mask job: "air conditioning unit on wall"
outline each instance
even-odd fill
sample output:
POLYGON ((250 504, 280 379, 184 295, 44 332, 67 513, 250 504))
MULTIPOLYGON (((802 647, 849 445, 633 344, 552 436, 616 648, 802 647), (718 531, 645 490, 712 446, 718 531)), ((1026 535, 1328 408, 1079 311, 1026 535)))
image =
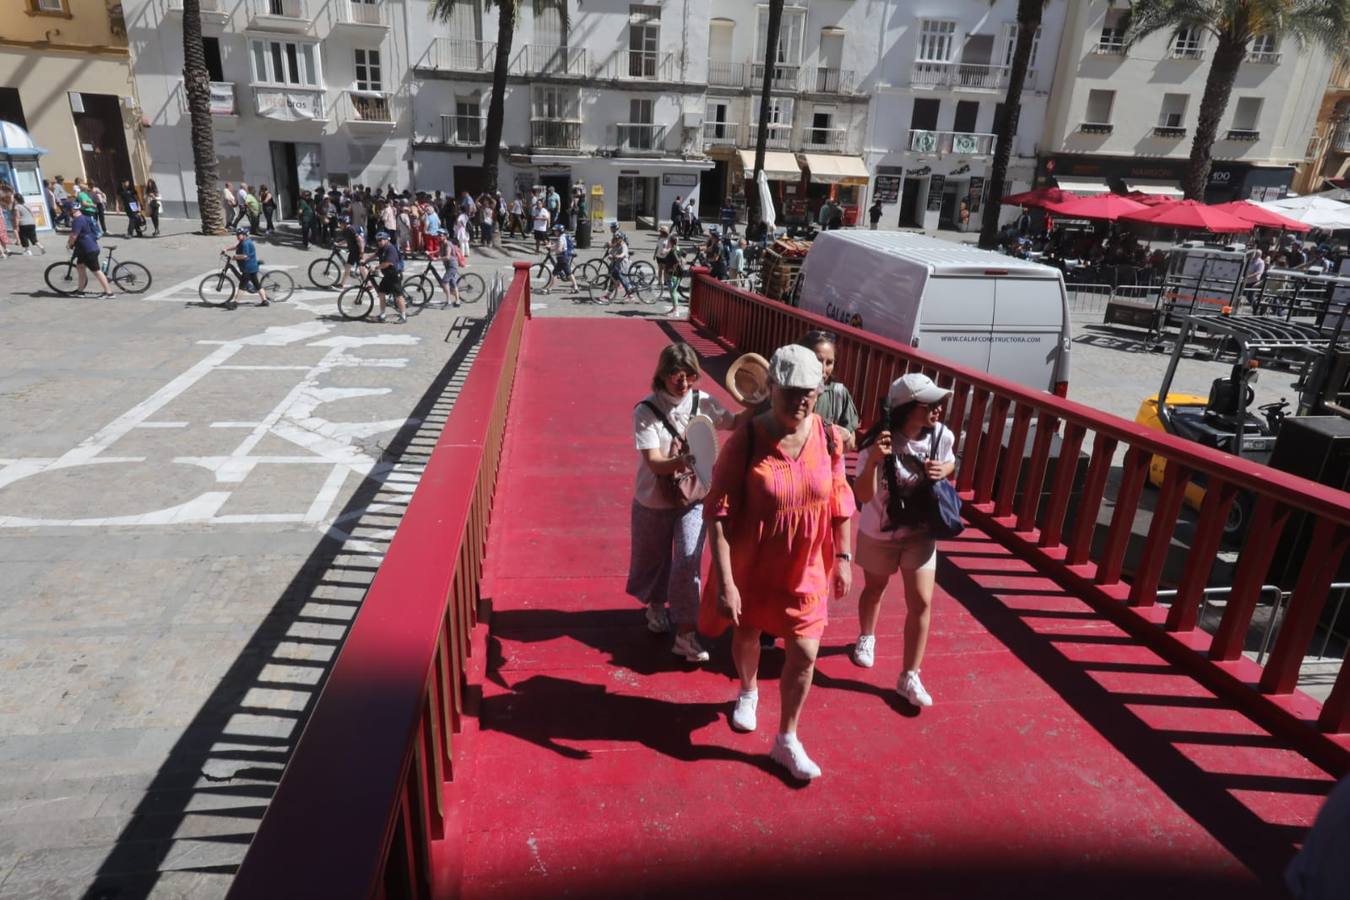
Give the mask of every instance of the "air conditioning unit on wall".
POLYGON ((689 129, 698 129, 702 128, 704 117, 703 111, 685 111, 682 115, 683 127, 689 129))

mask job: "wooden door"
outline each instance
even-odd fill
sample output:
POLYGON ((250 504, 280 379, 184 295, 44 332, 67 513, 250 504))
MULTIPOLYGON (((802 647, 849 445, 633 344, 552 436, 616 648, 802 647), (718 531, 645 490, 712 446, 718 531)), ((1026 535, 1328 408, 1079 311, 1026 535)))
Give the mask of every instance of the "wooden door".
POLYGON ((108 199, 108 210, 120 210, 121 204, 118 194, 123 180, 133 178, 122 121, 120 98, 114 95, 81 93, 72 95, 72 112, 80 145, 86 180, 102 189, 108 199))

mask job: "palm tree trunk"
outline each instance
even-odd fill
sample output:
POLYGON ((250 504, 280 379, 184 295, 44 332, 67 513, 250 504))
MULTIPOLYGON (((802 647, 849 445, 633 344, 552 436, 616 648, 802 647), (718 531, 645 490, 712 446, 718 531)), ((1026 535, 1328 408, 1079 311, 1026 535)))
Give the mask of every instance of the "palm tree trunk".
POLYGON ((759 176, 764 167, 766 152, 771 102, 771 90, 777 63, 777 55, 784 0, 770 0, 767 28, 763 78, 761 87, 754 169, 751 184, 748 188, 748 210, 747 225, 763 221, 763 212, 760 207, 758 184, 759 176))
POLYGON ((498 3, 498 30, 496 54, 494 63, 492 95, 490 99, 483 150, 483 167, 488 193, 495 193, 498 189, 498 162, 504 116, 504 100, 517 11, 515 2, 505 1, 498 3))
POLYGON ((1018 31, 1002 118, 995 125, 997 140, 990 178, 982 211, 979 247, 994 250, 998 245, 999 221, 1010 159, 1018 128, 1022 93, 1035 34, 1041 24, 1044 0, 1019 0, 1017 19, 1018 31))
POLYGON ((206 63, 202 34, 199 0, 183 0, 184 85, 190 119, 191 140, 199 211, 203 234, 218 235, 226 232, 222 196, 218 188, 218 174, 213 133, 213 123, 210 105, 210 78, 206 63))
POLYGON ((1240 41, 1228 34, 1220 34, 1214 57, 1209 70, 1198 116, 1190 157, 1183 180, 1185 198, 1203 202, 1212 165, 1212 149, 1217 136, 1219 124, 1225 114, 1237 73, 1246 55, 1246 41, 1240 41))

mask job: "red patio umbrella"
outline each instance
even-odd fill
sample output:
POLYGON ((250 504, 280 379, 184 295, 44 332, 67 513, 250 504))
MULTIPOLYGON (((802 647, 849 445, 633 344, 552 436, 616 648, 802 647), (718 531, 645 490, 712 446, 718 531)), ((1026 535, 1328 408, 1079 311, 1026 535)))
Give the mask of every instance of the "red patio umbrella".
POLYGON ((1132 191, 1123 196, 1149 207, 1154 207, 1176 202, 1176 198, 1162 195, 1145 193, 1141 191, 1132 191))
POLYGON ((1276 228, 1294 232, 1307 232, 1311 230, 1310 226, 1245 200, 1240 200, 1216 205, 1212 208, 1221 210, 1245 221, 1261 227, 1276 228))
POLYGON ((1125 214, 1145 210, 1149 207, 1121 195, 1108 193, 1068 200, 1063 202, 1046 206, 1050 211, 1059 216, 1071 218, 1115 221, 1125 214))
POLYGON ((1217 233, 1238 233, 1251 231, 1254 225, 1216 208, 1191 200, 1183 200, 1173 203, 1124 214, 1120 217, 1122 221, 1131 221, 1160 226, 1187 229, 1199 229, 1217 233))
POLYGON ((1036 208, 1046 208, 1048 204, 1058 203, 1077 198, 1077 194, 1055 187, 1042 187, 1033 190, 1004 197, 1001 203, 1005 205, 1024 206, 1036 208))

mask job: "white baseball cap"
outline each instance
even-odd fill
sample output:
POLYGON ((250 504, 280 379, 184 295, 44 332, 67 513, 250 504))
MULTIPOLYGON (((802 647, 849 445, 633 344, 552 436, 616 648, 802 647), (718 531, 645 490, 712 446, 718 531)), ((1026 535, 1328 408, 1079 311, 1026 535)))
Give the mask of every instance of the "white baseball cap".
POLYGON ((894 381, 888 390, 888 405, 893 409, 912 402, 934 403, 946 400, 953 391, 938 386, 926 375, 919 373, 909 373, 894 381))
POLYGON ((823 383, 823 368, 813 350, 797 345, 787 345, 776 350, 769 361, 769 375, 772 383, 785 388, 808 390, 820 389, 823 383))

